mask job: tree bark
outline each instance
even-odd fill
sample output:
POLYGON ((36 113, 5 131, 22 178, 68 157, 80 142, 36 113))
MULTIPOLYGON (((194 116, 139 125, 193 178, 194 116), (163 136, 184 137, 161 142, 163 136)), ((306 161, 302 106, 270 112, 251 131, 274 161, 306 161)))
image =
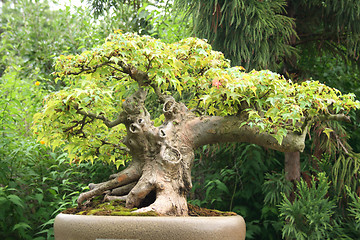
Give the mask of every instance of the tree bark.
POLYGON ((293 184, 293 190, 290 192, 288 197, 291 202, 295 201, 296 182, 300 180, 301 173, 300 160, 300 152, 296 151, 298 152, 285 152, 284 164, 285 174, 285 179, 293 184))
POLYGON ((91 186, 91 190, 80 195, 77 203, 81 204, 94 196, 102 194, 106 191, 111 190, 106 199, 114 199, 117 194, 120 200, 126 199, 126 206, 130 208, 142 206, 147 197, 152 193, 156 195, 151 204, 136 211, 155 211, 162 215, 171 215, 186 216, 188 212, 186 197, 192 186, 191 179, 191 169, 194 158, 194 150, 199 147, 208 144, 224 142, 248 142, 285 152, 303 151, 306 129, 302 134, 290 133, 285 137, 281 145, 271 135, 264 132, 260 133, 256 127, 252 128, 246 125, 239 127, 242 122, 246 120, 246 115, 238 116, 220 117, 214 116, 198 117, 188 110, 184 104, 176 102, 172 97, 163 97, 164 102, 163 109, 165 120, 161 126, 155 127, 150 119, 150 115, 143 105, 147 92, 141 89, 125 101, 123 107, 127 117, 122 120, 127 130, 127 136, 123 142, 127 147, 132 158, 130 166, 119 174, 113 175, 109 181, 91 186))
POLYGON ((286 180, 293 182, 295 181, 299 181, 300 179, 300 152, 285 152, 285 176, 286 180))
POLYGON ((304 142, 306 137, 307 127, 302 133, 290 132, 284 138, 281 146, 278 142, 272 135, 265 132, 260 133, 260 130, 256 127, 251 127, 246 125, 239 127, 247 118, 246 115, 241 116, 229 116, 225 117, 211 116, 195 118, 188 122, 187 135, 191 136, 193 147, 196 148, 208 144, 227 142, 246 142, 256 144, 268 148, 284 152, 304 151, 305 144, 304 142))

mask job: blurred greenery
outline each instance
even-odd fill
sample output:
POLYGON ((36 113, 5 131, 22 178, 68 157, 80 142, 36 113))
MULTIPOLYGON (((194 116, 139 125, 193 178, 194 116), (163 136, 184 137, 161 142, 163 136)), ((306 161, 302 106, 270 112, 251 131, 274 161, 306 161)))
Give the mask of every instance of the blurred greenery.
MULTIPOLYGON (((51 1, 11 0, 2 2, 0 20, 0 203, 0 239, 53 239, 53 223, 55 215, 67 207, 74 206, 78 194, 84 190, 89 182, 101 182, 117 170, 115 166, 96 162, 69 165, 67 157, 60 148, 52 150, 40 143, 30 131, 33 116, 40 108, 47 93, 66 87, 64 82, 55 83, 53 74, 54 56, 79 53, 101 42, 114 28, 150 35, 171 42, 191 35, 192 22, 179 11, 174 12, 172 1, 135 1, 142 4, 134 7, 133 1, 121 1, 102 10, 95 17, 93 8, 69 6, 59 9, 51 9, 51 1)), ((248 144, 228 144, 205 146, 197 152, 193 172, 193 188, 188 201, 200 206, 234 211, 244 216, 247 226, 247 239, 277 239, 303 236, 309 239, 355 239, 360 235, 359 156, 355 153, 360 151, 358 113, 352 113, 352 124, 342 124, 327 126, 338 130, 331 133, 329 138, 317 129, 325 127, 320 124, 314 128, 302 158, 302 178, 296 196, 288 196, 294 186, 285 180, 282 160, 283 154, 248 144), (298 207, 312 202, 312 209, 298 207), (299 217, 288 220, 295 215, 299 217)), ((305 79, 311 77, 345 92, 360 94, 359 72, 356 64, 330 52, 315 55, 312 48, 304 48, 297 64, 305 79)), ((113 2, 117 1, 94 1, 88 2, 113 2)))
POLYGON ((115 171, 114 167, 97 163, 93 165, 86 163, 69 166, 66 155, 59 149, 52 151, 37 141, 31 132, 32 117, 41 107, 44 96, 49 92, 64 87, 62 83, 56 84, 52 75, 54 55, 72 53, 78 53, 103 39, 111 29, 103 28, 102 24, 96 25, 86 9, 68 7, 58 10, 51 10, 47 1, 25 1, 7 1, 1 6, 0 25, 1 32, 0 39, 0 128, 0 235, 1 239, 53 239, 53 220, 56 214, 68 207, 73 206, 79 192, 83 191, 89 180, 100 181, 115 171))

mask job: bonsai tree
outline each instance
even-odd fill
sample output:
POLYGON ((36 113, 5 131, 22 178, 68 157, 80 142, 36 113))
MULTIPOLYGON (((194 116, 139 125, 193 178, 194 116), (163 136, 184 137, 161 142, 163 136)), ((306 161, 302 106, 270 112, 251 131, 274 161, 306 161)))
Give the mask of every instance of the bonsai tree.
POLYGON ((226 142, 247 142, 284 152, 303 151, 308 128, 314 120, 342 120, 349 121, 348 112, 360 106, 353 94, 343 95, 337 90, 315 81, 305 81, 301 83, 293 83, 278 74, 266 70, 246 72, 242 67, 231 67, 221 52, 213 51, 211 47, 205 40, 190 38, 171 44, 146 36, 117 31, 107 38, 104 44, 78 55, 61 56, 57 58, 55 75, 67 84, 64 89, 49 95, 45 100, 44 109, 34 117, 34 130, 42 142, 53 147, 63 146, 72 162, 87 160, 113 162, 118 166, 127 162, 125 170, 111 176, 109 180, 102 183, 90 185, 90 190, 81 194, 78 199, 79 205, 95 196, 101 195, 107 192, 106 199, 123 199, 129 208, 142 206, 142 202, 146 197, 153 196, 153 202, 147 206, 141 207, 136 211, 154 211, 163 215, 187 215, 188 211, 186 197, 192 186, 191 179, 191 169, 194 158, 194 150, 204 145, 226 142))

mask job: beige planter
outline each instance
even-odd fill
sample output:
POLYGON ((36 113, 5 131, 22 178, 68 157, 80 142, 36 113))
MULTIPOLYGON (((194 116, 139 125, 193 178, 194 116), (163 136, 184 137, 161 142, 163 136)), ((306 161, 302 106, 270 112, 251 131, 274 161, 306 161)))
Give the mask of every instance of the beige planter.
POLYGON ((246 228, 244 219, 240 216, 210 217, 162 217, 118 216, 95 216, 83 215, 59 214, 55 219, 54 228, 56 240, 129 240, 133 239, 144 240, 233 240, 241 240, 245 239, 246 228))

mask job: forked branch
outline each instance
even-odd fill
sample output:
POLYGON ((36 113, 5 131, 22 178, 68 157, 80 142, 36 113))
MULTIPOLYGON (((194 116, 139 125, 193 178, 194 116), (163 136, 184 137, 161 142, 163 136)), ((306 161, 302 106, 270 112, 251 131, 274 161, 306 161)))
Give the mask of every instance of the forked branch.
POLYGON ((126 117, 125 113, 121 112, 117 118, 113 121, 111 121, 101 114, 94 114, 94 113, 83 110, 77 105, 74 105, 74 109, 78 111, 76 112, 81 115, 86 116, 92 119, 97 119, 102 120, 105 125, 109 128, 115 127, 116 126, 124 122, 126 118, 126 117))

